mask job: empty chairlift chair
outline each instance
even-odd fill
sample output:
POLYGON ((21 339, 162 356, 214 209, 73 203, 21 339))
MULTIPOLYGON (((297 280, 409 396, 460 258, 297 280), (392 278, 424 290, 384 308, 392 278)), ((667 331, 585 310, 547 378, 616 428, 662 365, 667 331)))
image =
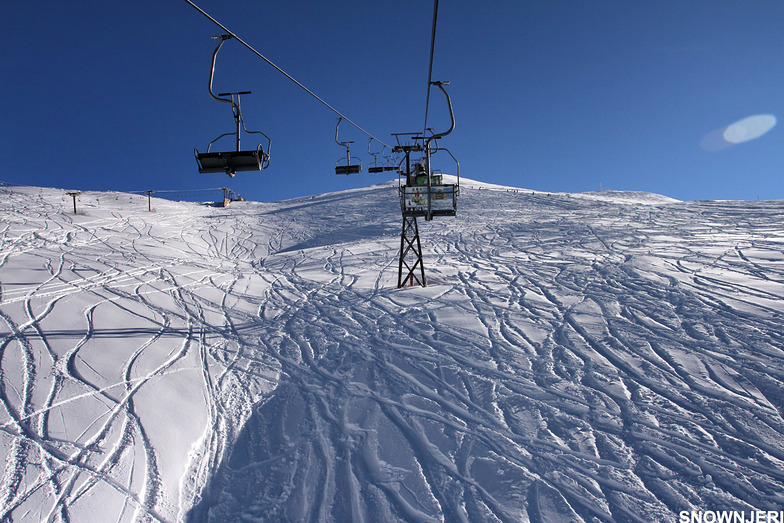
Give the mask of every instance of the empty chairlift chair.
POLYGON ((339 126, 343 118, 341 116, 338 120, 336 127, 335 140, 337 144, 345 147, 346 151, 345 164, 343 164, 343 157, 336 162, 335 169, 335 174, 340 175, 358 174, 362 172, 361 160, 359 158, 350 156, 350 148, 349 144, 353 143, 353 141, 342 142, 338 140, 338 134, 339 126), (352 159, 357 161, 356 163, 352 163, 352 159))
POLYGON ((398 165, 391 165, 391 154, 384 154, 387 146, 382 144, 382 150, 379 152, 373 152, 370 150, 370 146, 374 138, 370 138, 368 145, 368 153, 375 158, 372 166, 368 167, 368 173, 379 173, 399 170, 398 169, 398 165), (386 160, 386 164, 381 166, 378 162, 378 155, 381 154, 386 160))
POLYGON ((233 37, 229 35, 223 35, 212 38, 220 40, 213 54, 208 87, 210 96, 217 101, 231 104, 235 125, 235 131, 222 134, 209 143, 206 152, 200 153, 197 148, 193 150, 201 173, 217 173, 224 172, 229 176, 233 178, 237 171, 260 171, 268 167, 270 158, 269 154, 271 141, 262 131, 247 131, 241 112, 240 96, 252 93, 248 91, 222 93, 215 95, 212 88, 217 54, 224 42, 233 37), (267 141, 266 152, 260 143, 255 149, 241 150, 240 140, 241 130, 248 134, 261 134, 267 141), (215 142, 224 137, 232 135, 235 137, 235 149, 228 151, 212 152, 212 147, 215 142))
MULTIPOLYGON (((368 173, 380 173, 384 171, 384 166, 378 164, 378 156, 379 152, 371 152, 371 145, 374 139, 375 138, 370 138, 368 144, 368 152, 374 159, 373 165, 368 167, 368 173)), ((383 146, 381 153, 382 155, 386 146, 383 146)))

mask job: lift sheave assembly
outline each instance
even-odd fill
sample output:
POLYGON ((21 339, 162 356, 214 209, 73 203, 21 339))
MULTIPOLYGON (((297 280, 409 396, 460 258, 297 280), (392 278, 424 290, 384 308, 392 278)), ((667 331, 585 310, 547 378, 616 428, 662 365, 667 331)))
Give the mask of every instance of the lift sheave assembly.
POLYGON ((200 153, 197 148, 193 150, 201 173, 217 173, 224 172, 230 177, 234 177, 237 171, 260 171, 268 167, 270 158, 269 154, 271 141, 262 131, 250 131, 246 128, 241 112, 240 95, 249 95, 251 91, 230 92, 215 94, 212 87, 215 69, 216 57, 224 42, 233 36, 225 34, 212 39, 220 40, 212 56, 208 88, 210 96, 217 101, 230 104, 235 124, 235 131, 222 134, 208 144, 206 152, 200 153), (260 143, 255 149, 247 150, 241 150, 241 130, 248 134, 261 134, 267 141, 266 152, 260 143), (235 139, 235 149, 228 151, 212 152, 212 147, 215 142, 224 137, 233 135, 235 139))

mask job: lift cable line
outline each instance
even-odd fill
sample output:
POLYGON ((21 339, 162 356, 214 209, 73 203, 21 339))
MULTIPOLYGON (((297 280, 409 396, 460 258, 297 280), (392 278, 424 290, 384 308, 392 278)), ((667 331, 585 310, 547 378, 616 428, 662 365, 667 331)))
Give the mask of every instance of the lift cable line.
POLYGON ((438 0, 434 0, 434 5, 428 73, 427 96, 425 110, 425 124, 421 135, 410 135, 411 144, 400 144, 400 137, 410 133, 393 134, 399 142, 392 152, 405 154, 398 170, 400 176, 399 181, 405 176, 405 185, 399 185, 399 191, 403 221, 398 268, 398 288, 409 285, 427 286, 417 221, 417 217, 423 217, 428 222, 436 216, 455 216, 459 191, 460 174, 459 163, 449 150, 440 146, 438 140, 450 134, 455 129, 455 119, 450 96, 444 88, 449 82, 432 80, 432 74, 438 10, 438 0), (445 131, 437 132, 428 127, 429 100, 432 86, 438 87, 445 97, 450 116, 450 127, 445 131), (456 183, 446 183, 441 173, 431 168, 431 156, 440 151, 446 151, 455 162, 457 170, 456 183), (423 157, 412 162, 411 153, 423 154, 423 157))
MULTIPOLYGON (((398 180, 405 176, 406 183, 398 186, 403 221, 398 272, 398 288, 408 284, 427 285, 416 217, 422 216, 428 222, 435 216, 456 216, 456 198, 459 193, 459 163, 449 151, 438 144, 438 140, 451 133, 456 125, 450 97, 444 87, 450 82, 432 81, 432 71, 437 23, 438 0, 434 0, 433 20, 429 58, 425 122, 422 134, 402 133, 393 134, 398 144, 393 148, 377 138, 347 117, 252 47, 190 0, 184 0, 191 6, 227 33, 225 37, 235 39, 329 109, 339 116, 335 134, 335 142, 346 149, 346 164, 342 165, 339 160, 335 167, 336 174, 350 174, 362 172, 361 161, 353 164, 350 149, 350 141, 340 141, 338 131, 340 123, 345 120, 370 138, 391 149, 393 154, 405 154, 396 168, 399 175, 398 180), (433 85, 437 86, 445 96, 451 122, 448 130, 438 133, 427 127, 430 92, 433 85), (444 183, 442 175, 434 173, 431 168, 431 155, 439 151, 446 151, 457 164, 457 183, 444 183), (411 152, 424 153, 424 157, 411 163, 411 152), (409 135, 413 144, 400 144, 400 136, 409 135), (435 148, 431 150, 431 143, 435 143, 435 148)), ((371 152, 369 142, 367 151, 374 156, 374 172, 378 172, 377 156, 371 152)))
POLYGON ((429 67, 427 87, 427 93, 425 111, 425 118, 423 136, 427 133, 427 123, 429 107, 430 90, 432 83, 432 71, 437 22, 438 4, 438 0, 434 0, 434 9, 432 26, 431 41, 429 61, 429 67))
POLYGON ((382 141, 347 117, 327 102, 294 78, 231 31, 225 26, 190 0, 185 0, 185 2, 192 6, 196 10, 224 31, 228 35, 233 38, 290 80, 344 120, 349 123, 368 136, 375 139, 381 143, 387 145, 382 141))

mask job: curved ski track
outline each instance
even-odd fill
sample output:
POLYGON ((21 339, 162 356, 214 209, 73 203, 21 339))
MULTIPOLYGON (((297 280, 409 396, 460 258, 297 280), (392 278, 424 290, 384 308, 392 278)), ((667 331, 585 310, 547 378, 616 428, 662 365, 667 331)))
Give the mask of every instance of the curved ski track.
POLYGON ((2 476, 1 520, 109 520, 169 521, 184 517, 254 404, 276 384, 275 360, 245 349, 256 344, 240 327, 253 323, 261 298, 247 291, 264 291, 267 277, 247 269, 260 257, 248 239, 261 232, 230 220, 217 224, 206 219, 213 209, 159 201, 160 213, 146 213, 146 198, 110 193, 82 195, 84 214, 72 216, 53 190, 7 191, 0 248, 0 333, 0 442, 6 464, 2 476), (184 212, 197 215, 195 226, 181 227, 184 212))
POLYGON ((239 204, 227 209, 161 202, 155 215, 129 195, 83 195, 88 214, 72 217, 56 192, 8 192, 0 226, 0 312, 3 323, 0 365, 0 439, 6 460, 0 502, 4 519, 75 521, 99 509, 102 498, 115 499, 104 520, 413 521, 674 521, 681 510, 781 510, 784 505, 784 234, 782 202, 636 203, 605 194, 597 198, 497 190, 463 189, 458 217, 420 224, 429 288, 394 289, 400 226, 394 188, 379 187, 271 204, 239 204), (178 407, 194 418, 167 440, 160 426, 175 427, 178 407))

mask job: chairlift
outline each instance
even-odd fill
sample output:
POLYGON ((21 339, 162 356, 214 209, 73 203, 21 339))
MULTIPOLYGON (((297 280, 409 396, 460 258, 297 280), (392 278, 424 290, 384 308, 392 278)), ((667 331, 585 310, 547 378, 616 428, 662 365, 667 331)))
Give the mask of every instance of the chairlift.
POLYGON ((401 171, 401 175, 406 175, 406 184, 400 187, 401 207, 404 216, 423 216, 427 222, 435 216, 455 216, 459 191, 459 163, 448 149, 438 146, 438 140, 451 133, 456 125, 450 97, 443 87, 449 82, 430 82, 441 90, 446 98, 452 126, 446 131, 437 134, 429 128, 430 136, 416 135, 412 137, 415 142, 419 140, 424 141, 424 146, 417 144, 413 146, 399 146, 394 149, 395 152, 404 152, 406 156, 406 167, 405 172, 401 171), (445 151, 450 155, 457 165, 457 184, 444 184, 441 173, 435 173, 431 168, 431 156, 440 151, 445 151), (410 153, 424 151, 424 156, 410 164, 410 153))
POLYGON ((210 96, 217 101, 231 104, 233 116, 235 123, 235 131, 222 134, 209 143, 206 152, 200 153, 196 147, 194 151, 200 173, 215 173, 224 172, 230 177, 234 177, 237 171, 260 171, 268 167, 270 158, 269 154, 271 143, 269 137, 260 131, 249 131, 246 127, 242 116, 240 99, 241 95, 249 95, 251 91, 230 92, 215 94, 212 87, 215 69, 216 57, 224 42, 233 36, 225 34, 218 36, 213 36, 212 40, 220 40, 212 56, 208 88, 210 96), (240 139, 240 127, 246 134, 260 134, 267 139, 266 152, 260 143, 255 149, 241 150, 240 139), (223 137, 232 135, 235 137, 236 150, 215 152, 211 150, 214 143, 223 137))
POLYGON ((384 166, 378 164, 378 155, 383 153, 386 147, 386 145, 382 146, 382 152, 372 152, 370 147, 372 142, 373 142, 374 138, 370 138, 368 144, 368 153, 373 156, 374 160, 373 166, 368 166, 368 173, 380 173, 384 171, 384 166))
POLYGON ((378 165, 377 162, 374 164, 374 168, 369 168, 368 171, 378 173, 383 172, 396 171, 399 167, 397 163, 393 164, 392 161, 392 153, 390 148, 390 154, 384 154, 384 152, 389 146, 382 144, 382 149, 380 153, 372 153, 377 161, 377 155, 380 154, 386 159, 385 165, 378 165))
POLYGON ((362 172, 361 160, 359 158, 350 156, 350 145, 353 141, 342 142, 338 140, 338 134, 339 126, 344 117, 339 117, 336 127, 335 138, 336 143, 346 148, 345 164, 342 164, 343 158, 339 159, 336 163, 335 168, 335 174, 340 175, 358 174, 362 172), (358 161, 352 164, 351 159, 358 161))
POLYGON ((387 160, 387 164, 383 166, 382 167, 383 171, 395 171, 399 169, 398 165, 391 164, 392 158, 391 160, 391 155, 387 156, 386 155, 387 160))

